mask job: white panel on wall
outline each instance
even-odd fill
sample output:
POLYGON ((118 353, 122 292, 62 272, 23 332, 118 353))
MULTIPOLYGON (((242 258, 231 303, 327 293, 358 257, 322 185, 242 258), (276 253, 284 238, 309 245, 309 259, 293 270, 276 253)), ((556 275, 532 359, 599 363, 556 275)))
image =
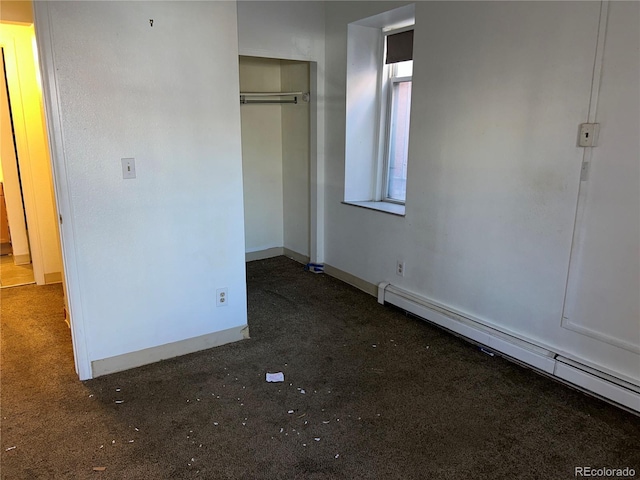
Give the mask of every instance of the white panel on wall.
POLYGON ((567 300, 563 321, 565 327, 640 354, 640 234, 640 145, 638 141, 640 126, 640 42, 629 42, 633 38, 640 40, 640 4, 636 2, 610 2, 602 65, 602 73, 595 120, 600 124, 600 133, 597 146, 591 149, 588 173, 581 186, 580 205, 570 272, 567 300))
POLYGON ((50 49, 58 91, 68 199, 71 205, 77 272, 71 272, 77 283, 70 298, 72 311, 82 312, 89 362, 247 324, 245 276, 236 7, 233 2, 49 2, 47 6, 50 49), (120 158, 136 158, 136 179, 123 180, 120 158), (215 308, 215 289, 228 287, 228 307, 215 308))

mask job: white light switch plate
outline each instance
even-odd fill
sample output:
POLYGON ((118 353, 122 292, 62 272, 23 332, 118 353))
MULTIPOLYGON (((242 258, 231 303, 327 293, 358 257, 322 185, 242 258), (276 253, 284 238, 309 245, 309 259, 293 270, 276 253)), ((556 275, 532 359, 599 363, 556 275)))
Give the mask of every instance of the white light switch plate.
POLYGON ((135 158, 122 158, 122 167, 123 179, 132 179, 136 178, 135 162, 135 158))

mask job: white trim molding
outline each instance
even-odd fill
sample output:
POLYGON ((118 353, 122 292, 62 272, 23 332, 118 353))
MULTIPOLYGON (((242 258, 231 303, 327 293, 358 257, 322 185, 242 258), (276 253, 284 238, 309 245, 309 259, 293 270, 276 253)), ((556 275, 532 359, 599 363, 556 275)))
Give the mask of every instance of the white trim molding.
POLYGON ((324 263, 324 273, 341 281, 355 287, 364 292, 375 297, 378 290, 377 289, 376 285, 368 282, 356 276, 332 266, 324 263))
POLYGON ((199 351, 249 338, 249 332, 247 324, 236 327, 167 344, 102 359, 91 362, 93 378, 95 377, 126 370, 167 359, 199 351))
POLYGON ((245 253, 245 262, 249 262, 271 258, 283 255, 283 247, 274 247, 266 249, 248 252, 245 253))
POLYGON ((65 286, 68 302, 68 315, 70 320, 76 371, 81 381, 92 378, 92 368, 86 342, 85 329, 79 273, 77 266, 77 257, 73 209, 68 185, 62 123, 60 116, 60 107, 54 55, 52 47, 52 34, 48 2, 34 2, 34 23, 38 48, 44 100, 43 105, 46 119, 56 204, 63 220, 59 229, 60 235, 65 286))

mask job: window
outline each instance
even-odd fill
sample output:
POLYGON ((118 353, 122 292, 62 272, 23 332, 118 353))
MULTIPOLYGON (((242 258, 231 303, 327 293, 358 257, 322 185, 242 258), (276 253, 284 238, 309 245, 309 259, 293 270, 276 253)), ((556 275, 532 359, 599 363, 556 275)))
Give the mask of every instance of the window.
POLYGON ((413 27, 415 10, 414 5, 408 5, 348 24, 347 49, 345 159, 345 188, 344 203, 375 209, 403 216, 406 191, 413 61, 413 27))
POLYGON ((388 98, 386 108, 388 113, 386 129, 383 185, 384 193, 382 200, 400 203, 404 203, 406 199, 406 188, 411 99, 413 63, 412 59, 413 29, 398 33, 390 33, 386 35, 386 68, 388 98), (403 43, 399 47, 397 37, 401 37, 403 43))

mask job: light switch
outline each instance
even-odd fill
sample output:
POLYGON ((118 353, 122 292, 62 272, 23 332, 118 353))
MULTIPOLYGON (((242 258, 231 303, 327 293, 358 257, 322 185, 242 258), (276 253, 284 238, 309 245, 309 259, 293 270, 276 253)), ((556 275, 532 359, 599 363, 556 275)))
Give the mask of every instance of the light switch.
POLYGON ((122 164, 123 179, 132 179, 136 178, 135 163, 135 158, 121 158, 122 164))

